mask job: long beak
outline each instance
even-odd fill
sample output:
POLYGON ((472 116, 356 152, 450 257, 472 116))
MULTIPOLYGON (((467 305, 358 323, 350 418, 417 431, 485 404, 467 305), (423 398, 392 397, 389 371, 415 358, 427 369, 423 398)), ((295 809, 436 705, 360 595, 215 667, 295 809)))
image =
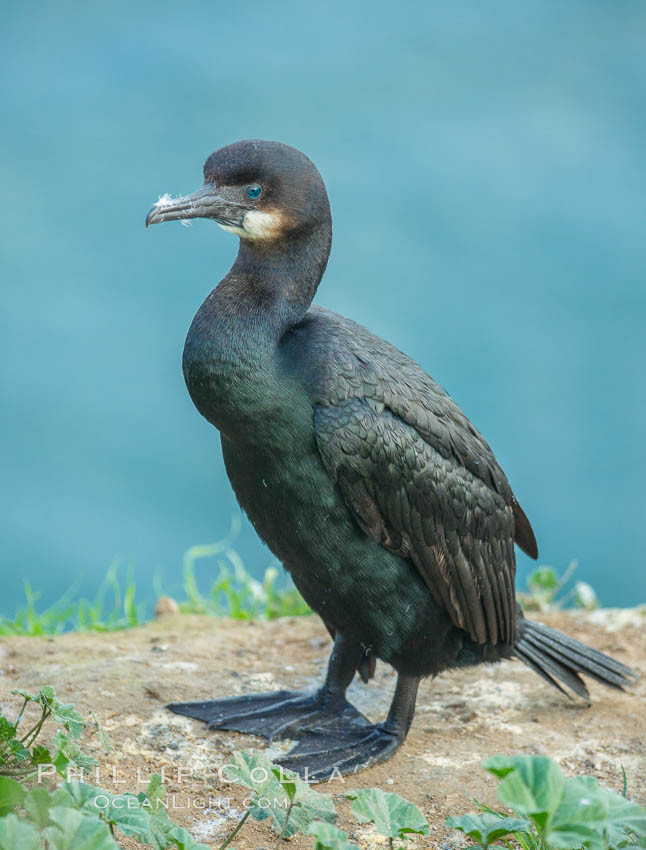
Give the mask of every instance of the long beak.
POLYGON ((146 228, 152 224, 181 219, 198 218, 210 218, 221 224, 232 226, 241 226, 246 211, 245 207, 225 199, 216 192, 214 184, 208 183, 192 194, 172 199, 167 196, 162 197, 149 211, 146 218, 146 228))

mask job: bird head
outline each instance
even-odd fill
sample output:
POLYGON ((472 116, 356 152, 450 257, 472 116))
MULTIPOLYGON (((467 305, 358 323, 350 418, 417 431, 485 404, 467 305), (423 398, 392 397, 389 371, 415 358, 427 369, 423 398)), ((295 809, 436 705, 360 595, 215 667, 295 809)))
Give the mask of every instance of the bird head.
POLYGON ((165 195, 150 210, 146 219, 146 226, 167 221, 205 218, 213 220, 224 230, 235 234, 248 243, 273 243, 311 232, 323 223, 329 224, 330 214, 326 190, 318 170, 306 156, 297 150, 281 143, 261 140, 245 140, 221 148, 209 156, 204 166, 204 185, 192 194, 175 198, 165 195))

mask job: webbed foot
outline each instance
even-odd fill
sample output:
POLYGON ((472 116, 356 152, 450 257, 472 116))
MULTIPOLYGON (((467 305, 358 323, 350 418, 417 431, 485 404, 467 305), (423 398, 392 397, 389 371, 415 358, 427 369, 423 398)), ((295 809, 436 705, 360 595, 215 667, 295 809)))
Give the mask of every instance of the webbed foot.
POLYGON ((263 736, 269 739, 293 738, 297 744, 277 763, 298 773, 305 781, 320 782, 331 777, 355 772, 388 759, 404 742, 413 717, 419 678, 399 673, 388 717, 384 724, 373 724, 345 699, 345 693, 365 653, 362 645, 348 642, 337 632, 325 684, 314 694, 283 690, 272 693, 237 696, 223 700, 168 704, 168 708, 176 713, 203 721, 210 727, 263 736))
POLYGON ((271 693, 246 695, 219 700, 202 702, 172 703, 167 706, 173 712, 205 722, 209 729, 216 728, 261 736, 270 740, 282 738, 300 738, 301 731, 314 727, 327 729, 329 735, 339 734, 357 724, 364 726, 370 722, 343 698, 331 699, 324 690, 311 694, 294 691, 283 690, 271 693))
POLYGON ((277 761, 284 768, 297 772, 304 780, 311 782, 321 782, 327 779, 356 772, 389 759, 403 742, 404 738, 397 730, 390 730, 386 724, 372 724, 365 722, 361 724, 354 724, 339 728, 331 724, 300 729, 297 744, 283 757, 277 761))

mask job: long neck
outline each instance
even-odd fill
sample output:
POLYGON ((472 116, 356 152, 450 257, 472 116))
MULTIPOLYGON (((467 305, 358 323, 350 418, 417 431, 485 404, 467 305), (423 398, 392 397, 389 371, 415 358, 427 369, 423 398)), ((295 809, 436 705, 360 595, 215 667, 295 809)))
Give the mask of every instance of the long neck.
POLYGON ((197 408, 205 417, 229 436, 255 429, 265 400, 271 413, 273 402, 269 387, 274 377, 274 353, 278 342, 286 331, 302 319, 310 305, 326 266, 331 242, 330 224, 279 247, 253 245, 242 242, 233 268, 205 301, 193 320, 184 348, 183 367, 189 392, 197 408))
POLYGON ((308 310, 327 265, 331 243, 331 222, 326 221, 313 230, 288 240, 272 243, 264 243, 241 240, 238 256, 230 271, 213 293, 222 319, 245 322, 268 341, 277 341, 291 327, 300 321, 308 310))

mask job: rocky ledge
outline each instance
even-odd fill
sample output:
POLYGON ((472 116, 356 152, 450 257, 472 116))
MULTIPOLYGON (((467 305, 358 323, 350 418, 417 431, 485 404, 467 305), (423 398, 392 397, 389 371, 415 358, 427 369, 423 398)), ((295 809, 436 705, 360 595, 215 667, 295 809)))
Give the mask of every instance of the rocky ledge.
MULTIPOLYGON (((74 703, 83 714, 94 711, 114 742, 114 751, 101 754, 98 734, 89 731, 85 747, 100 757, 99 775, 85 779, 114 791, 141 790, 152 772, 163 772, 172 818, 190 830, 199 841, 218 846, 240 816, 244 791, 221 780, 218 771, 235 749, 266 746, 263 741, 234 733, 208 732, 202 724, 170 714, 163 706, 170 701, 218 697, 283 688, 306 690, 318 683, 325 669, 331 641, 317 617, 287 618, 269 623, 233 621, 169 613, 138 629, 106 634, 69 634, 47 638, 5 638, 0 641, 0 699, 4 712, 17 711, 18 699, 9 694, 14 687, 34 691, 50 683, 61 699, 74 703)), ((644 675, 630 692, 613 691, 589 681, 592 706, 566 699, 518 662, 505 663, 448 673, 422 684, 415 721, 405 746, 390 762, 318 788, 335 796, 340 825, 363 848, 379 846, 379 840, 368 826, 358 827, 341 795, 351 788, 379 787, 401 794, 419 806, 430 823, 431 838, 409 839, 408 847, 458 847, 464 843, 458 834, 444 828, 445 816, 474 810, 470 795, 494 806, 495 781, 479 767, 483 758, 498 753, 537 753, 552 756, 567 774, 592 773, 606 786, 621 790, 623 765, 626 771, 630 796, 646 805, 646 681, 644 675)), ((643 673, 646 668, 646 607, 585 613, 544 613, 540 620, 608 653, 643 673)), ((371 720, 385 717, 395 676, 387 666, 379 663, 375 679, 367 685, 353 683, 350 698, 371 720)), ((268 847, 274 843, 267 823, 248 823, 235 842, 236 849, 268 847)), ((294 837, 289 848, 311 847, 311 841, 294 837)))

